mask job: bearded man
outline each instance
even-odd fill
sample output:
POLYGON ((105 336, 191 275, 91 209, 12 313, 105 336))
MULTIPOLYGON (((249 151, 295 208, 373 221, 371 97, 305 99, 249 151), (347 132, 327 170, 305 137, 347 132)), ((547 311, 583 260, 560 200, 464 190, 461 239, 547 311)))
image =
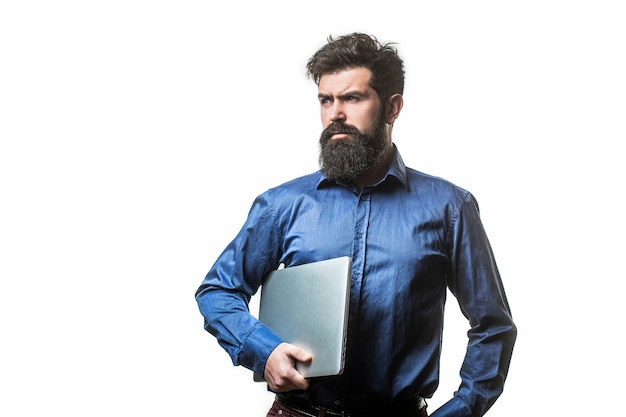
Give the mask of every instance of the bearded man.
POLYGON ((195 294, 206 328, 229 354, 233 362, 265 377, 268 389, 277 395, 267 416, 320 417, 324 416, 387 417, 428 416, 426 400, 432 396, 438 385, 445 301, 448 288, 456 298, 469 323, 467 352, 460 371, 461 385, 450 400, 431 414, 436 417, 475 417, 484 415, 502 393, 517 332, 491 247, 481 222, 477 202, 471 193, 443 179, 406 167, 392 139, 392 128, 403 107, 404 65, 392 44, 382 44, 373 36, 358 33, 332 38, 307 63, 308 74, 317 84, 323 130, 320 139, 320 170, 270 189, 257 197, 240 232, 217 259, 195 294), (283 340, 249 313, 248 303, 272 270, 283 264, 288 267, 342 256, 352 257, 349 318, 344 371, 339 375, 305 379, 296 369, 296 363, 314 360, 308 352, 283 340))

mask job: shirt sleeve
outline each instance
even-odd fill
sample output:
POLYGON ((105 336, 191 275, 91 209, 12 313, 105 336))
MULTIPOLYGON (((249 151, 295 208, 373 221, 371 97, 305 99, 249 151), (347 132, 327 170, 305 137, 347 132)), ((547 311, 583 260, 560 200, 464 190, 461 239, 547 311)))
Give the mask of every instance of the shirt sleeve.
POLYGON ((517 332, 492 250, 480 219, 477 201, 470 193, 466 193, 457 211, 452 217, 449 238, 450 267, 447 275, 449 289, 457 299, 462 312, 469 322, 468 346, 461 370, 461 384, 453 399, 445 404, 433 413, 431 417, 465 416, 469 417, 482 416, 493 404, 502 392, 508 369, 517 332))
POLYGON ((195 295, 201 313, 204 318, 204 328, 213 335, 230 356, 234 365, 241 365, 263 376, 265 364, 269 355, 282 340, 249 312, 249 300, 258 290, 264 277, 278 266, 279 258, 278 234, 267 192, 255 199, 245 223, 233 241, 229 244, 218 258, 202 282, 195 295))

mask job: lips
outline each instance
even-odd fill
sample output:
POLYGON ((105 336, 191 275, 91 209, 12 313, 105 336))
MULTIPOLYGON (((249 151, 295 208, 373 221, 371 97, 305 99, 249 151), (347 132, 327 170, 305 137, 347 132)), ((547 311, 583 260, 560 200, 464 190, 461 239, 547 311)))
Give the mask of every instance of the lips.
POLYGON ((350 133, 349 130, 350 129, 334 127, 331 125, 328 129, 327 127, 327 132, 332 135, 337 134, 346 134, 350 133))

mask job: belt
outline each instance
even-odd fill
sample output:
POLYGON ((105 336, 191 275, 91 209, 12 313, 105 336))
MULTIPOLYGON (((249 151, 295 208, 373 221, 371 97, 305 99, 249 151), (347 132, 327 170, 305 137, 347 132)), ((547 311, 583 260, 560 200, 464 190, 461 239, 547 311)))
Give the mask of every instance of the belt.
POLYGON ((312 405, 305 401, 298 398, 288 397, 276 396, 277 403, 293 410, 308 417, 385 417, 418 416, 417 412, 427 406, 426 401, 421 397, 416 397, 400 401, 385 407, 375 408, 364 410, 336 410, 312 405))

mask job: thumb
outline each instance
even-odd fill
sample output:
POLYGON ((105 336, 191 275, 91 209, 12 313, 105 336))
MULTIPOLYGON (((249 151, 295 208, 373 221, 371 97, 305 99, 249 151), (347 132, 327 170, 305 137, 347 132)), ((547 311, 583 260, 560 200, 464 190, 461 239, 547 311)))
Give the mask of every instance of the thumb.
POLYGON ((307 351, 303 349, 295 347, 291 353, 292 353, 293 360, 294 359, 299 362, 310 362, 312 359, 312 354, 311 354, 307 351))

